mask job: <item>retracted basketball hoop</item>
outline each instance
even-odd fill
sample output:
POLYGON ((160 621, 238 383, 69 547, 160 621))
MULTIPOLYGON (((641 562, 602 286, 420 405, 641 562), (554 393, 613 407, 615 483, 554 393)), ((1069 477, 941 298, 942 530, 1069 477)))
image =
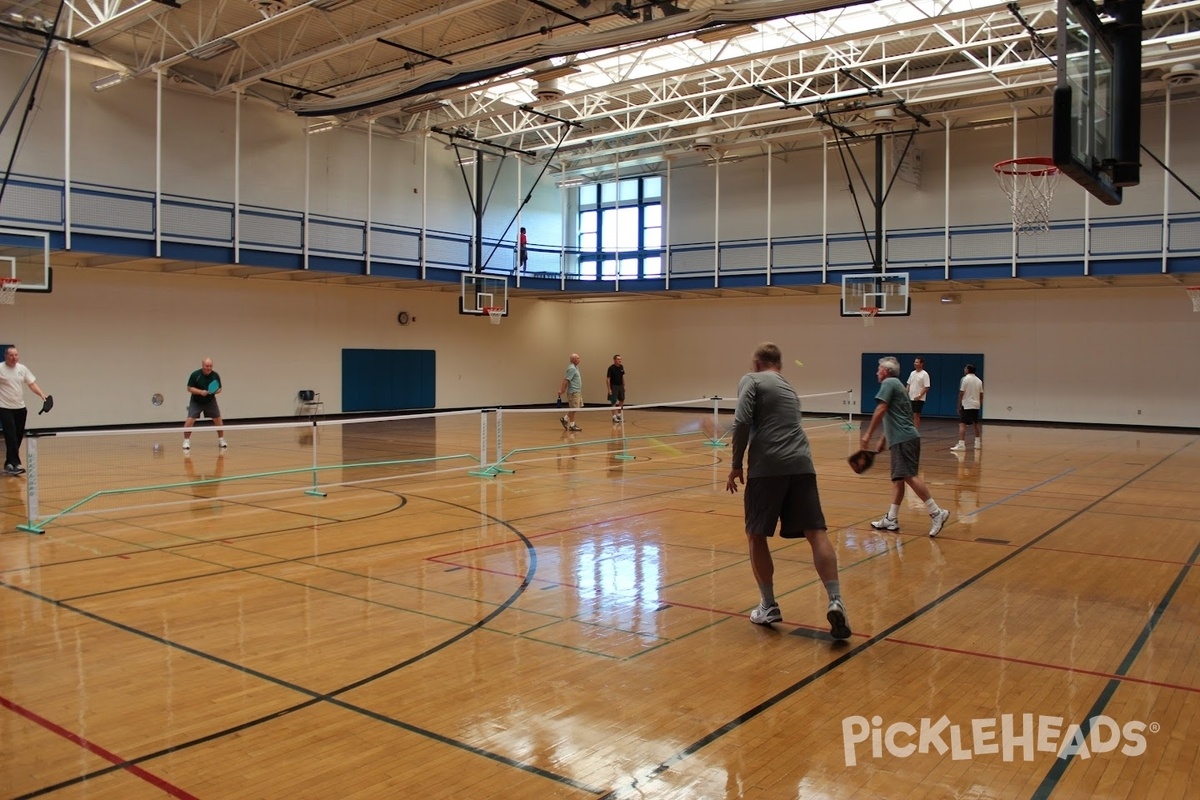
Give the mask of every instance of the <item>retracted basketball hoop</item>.
POLYGON ((998 162, 994 167, 998 181, 1012 208, 1014 230, 1019 233, 1041 233, 1049 230, 1051 203, 1060 173, 1051 157, 1023 157, 998 162))
POLYGON ((874 321, 879 313, 879 308, 872 306, 864 306, 860 308, 859 312, 863 320, 864 327, 870 327, 874 325, 874 321))
POLYGON ((15 278, 0 278, 0 304, 9 305, 15 305, 16 291, 21 281, 15 278))
POLYGON ((1185 288, 1191 300, 1194 312, 1200 313, 1200 286, 1193 286, 1185 288))
POLYGON ((504 307, 486 307, 483 309, 488 315, 492 325, 500 325, 504 314, 504 307))

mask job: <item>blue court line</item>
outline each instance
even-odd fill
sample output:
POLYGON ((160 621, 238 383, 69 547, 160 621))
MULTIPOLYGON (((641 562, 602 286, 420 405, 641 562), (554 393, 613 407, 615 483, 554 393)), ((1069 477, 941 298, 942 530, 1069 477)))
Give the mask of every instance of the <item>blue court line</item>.
MULTIPOLYGON (((1200 557, 1200 545, 1196 546, 1192 554, 1158 604, 1150 618, 1114 673, 1118 676, 1126 676, 1157 626, 1166 609, 1192 568, 1193 563, 1200 557)), ((1093 718, 1101 715, 1122 682, 1119 677, 1110 679, 1079 726, 1079 736, 1084 741, 1089 741, 1093 718)), ((1051 795, 1075 756, 1075 752, 1069 752, 1062 756, 1058 757, 1040 784, 1031 796, 1032 800, 1044 800, 1051 795)))

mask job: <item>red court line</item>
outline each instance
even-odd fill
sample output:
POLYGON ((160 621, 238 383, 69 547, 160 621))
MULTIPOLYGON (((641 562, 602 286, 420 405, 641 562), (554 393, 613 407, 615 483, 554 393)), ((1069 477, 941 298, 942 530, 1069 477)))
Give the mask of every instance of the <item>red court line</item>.
POLYGON ((886 637, 883 641, 933 650, 1043 668, 1053 670, 1093 676, 1110 680, 1134 683, 1195 693, 1200 693, 1200 687, 1187 686, 1139 678, 1131 676, 1035 661, 943 646, 890 637, 886 637))
POLYGON ((55 734, 120 767, 173 797, 189 800, 199 800, 195 796, 134 764, 78 735, 0 695, 0 705, 55 734))

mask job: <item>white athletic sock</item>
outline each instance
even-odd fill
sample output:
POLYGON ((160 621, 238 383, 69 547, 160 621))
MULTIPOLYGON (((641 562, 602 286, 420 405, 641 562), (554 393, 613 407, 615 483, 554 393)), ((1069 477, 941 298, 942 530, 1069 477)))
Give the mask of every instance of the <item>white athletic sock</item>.
POLYGON ((764 608, 769 608, 772 606, 777 604, 773 590, 773 584, 759 584, 761 603, 764 608))
POLYGON ((887 513, 887 518, 894 520, 898 519, 899 505, 895 504, 889 506, 889 510, 887 513))
POLYGON ((823 581, 824 585, 827 591, 828 596, 831 601, 837 598, 840 598, 840 580, 833 580, 831 581, 823 581))
POLYGON ((926 508, 928 512, 931 516, 937 514, 942 510, 940 508, 931 496, 925 503, 926 508))

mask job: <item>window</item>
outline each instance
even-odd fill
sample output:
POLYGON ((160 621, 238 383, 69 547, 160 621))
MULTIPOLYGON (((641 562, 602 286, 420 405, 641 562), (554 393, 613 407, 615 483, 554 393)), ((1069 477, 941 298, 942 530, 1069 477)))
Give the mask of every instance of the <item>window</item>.
POLYGON ((659 278, 662 274, 663 221, 661 176, 646 176, 581 187, 579 193, 578 241, 580 277, 586 279, 614 279, 659 278))

